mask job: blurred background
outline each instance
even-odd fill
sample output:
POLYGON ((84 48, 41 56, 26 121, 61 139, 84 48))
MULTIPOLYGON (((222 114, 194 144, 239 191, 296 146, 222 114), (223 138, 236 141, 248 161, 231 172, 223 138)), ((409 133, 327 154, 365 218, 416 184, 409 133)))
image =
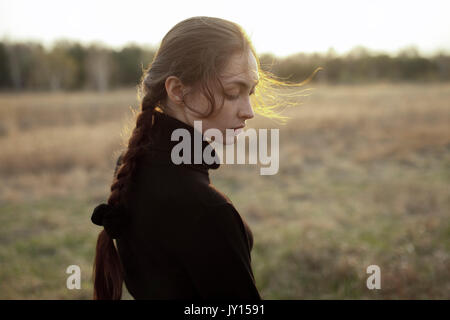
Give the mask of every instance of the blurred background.
MULTIPOLYGON (((96 239, 100 229, 89 221, 94 206, 108 199, 115 161, 128 134, 123 129, 134 120, 130 110, 139 108, 136 88, 143 69, 150 63, 163 36, 176 23, 191 16, 206 15, 228 19, 241 25, 250 36, 264 68, 290 81, 302 82, 318 67, 323 67, 305 87, 312 90, 299 107, 287 109, 285 114, 291 118, 282 126, 258 115, 248 123, 252 128, 280 128, 280 166, 277 175, 261 176, 256 165, 223 165, 210 173, 213 184, 228 195, 252 229, 255 238, 252 261, 257 287, 265 299, 450 299, 450 23, 447 17, 450 7, 448 1, 276 1, 199 1, 160 3, 145 1, 0 1, 0 217, 0 299, 92 299, 91 273, 96 239), (66 268, 70 265, 81 266, 82 289, 68 290, 66 268), (381 270, 381 290, 368 290, 366 267, 377 264, 381 270)), ((131 299, 125 288, 124 299, 131 299)))

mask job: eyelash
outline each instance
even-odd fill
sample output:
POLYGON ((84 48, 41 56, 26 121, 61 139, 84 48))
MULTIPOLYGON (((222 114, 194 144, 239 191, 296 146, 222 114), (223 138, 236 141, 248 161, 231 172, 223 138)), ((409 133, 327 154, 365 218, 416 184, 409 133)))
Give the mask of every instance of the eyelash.
MULTIPOLYGON (((239 98, 239 95, 226 95, 226 97, 230 100, 235 100, 239 98)), ((250 91, 249 96, 255 93, 253 92, 255 91, 251 92, 250 91)))

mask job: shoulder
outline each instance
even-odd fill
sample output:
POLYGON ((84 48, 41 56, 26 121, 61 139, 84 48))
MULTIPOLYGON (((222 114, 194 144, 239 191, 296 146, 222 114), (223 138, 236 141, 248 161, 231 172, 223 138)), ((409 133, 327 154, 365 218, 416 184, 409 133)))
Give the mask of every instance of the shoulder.
MULTIPOLYGON (((136 167, 135 177, 133 181, 132 201, 140 207, 145 208, 156 205, 164 206, 166 214, 172 218, 189 215, 195 220, 202 214, 213 211, 217 211, 217 207, 220 207, 220 212, 225 211, 235 211, 232 201, 229 197, 210 182, 209 176, 195 170, 185 169, 181 167, 160 165, 155 165, 147 154, 139 162, 136 167)), ((117 157, 115 171, 115 176, 122 162, 124 153, 123 152, 117 157)))
POLYGON ((170 181, 167 187, 168 191, 167 206, 169 214, 181 221, 188 220, 187 225, 195 224, 197 220, 201 219, 205 222, 211 217, 215 216, 219 219, 227 213, 232 212, 234 207, 232 202, 229 197, 204 178, 202 173, 198 173, 192 170, 180 170, 179 175, 171 170, 167 173, 177 178, 170 181))
POLYGON ((231 203, 227 202, 219 205, 207 207, 198 218, 196 222, 193 226, 193 233, 201 233, 205 230, 213 230, 214 234, 232 238, 234 236, 235 238, 247 241, 246 236, 246 232, 243 219, 235 208, 231 203))
POLYGON ((251 260, 250 254, 251 250, 250 242, 240 215, 230 203, 225 203, 220 205, 212 207, 208 210, 204 210, 197 218, 190 223, 189 228, 185 228, 181 233, 184 240, 182 246, 177 246, 176 251, 189 255, 198 255, 200 251, 201 253, 209 257, 215 256, 215 252, 220 252, 223 259, 236 254, 245 259, 251 260))
POLYGON ((206 209, 199 219, 198 226, 203 228, 203 224, 208 224, 213 225, 218 230, 229 232, 231 230, 235 230, 240 232, 244 231, 240 215, 234 206, 231 203, 227 202, 219 205, 212 206, 206 209))
MULTIPOLYGON (((184 216, 189 213, 194 216, 198 216, 203 212, 215 207, 227 204, 232 205, 230 198, 211 183, 208 175, 202 172, 181 167, 154 164, 148 157, 143 157, 136 166, 135 177, 133 178, 132 197, 131 201, 152 207, 156 205, 164 206, 166 215, 175 218, 178 216, 184 216)), ((121 163, 122 155, 120 155, 116 163, 116 171, 121 163)))
POLYGON ((225 205, 234 205, 230 199, 224 192, 220 191, 217 187, 210 183, 197 183, 194 179, 185 183, 193 188, 191 190, 193 197, 200 203, 207 208, 225 205))
POLYGON ((165 188, 169 195, 169 201, 173 203, 181 203, 187 205, 192 205, 199 204, 207 207, 221 205, 227 203, 233 204, 228 196, 224 193, 216 188, 211 182, 208 173, 203 172, 180 166, 165 164, 170 160, 162 161, 163 165, 158 164, 158 158, 170 155, 154 150, 152 157, 144 157, 143 162, 147 163, 138 166, 142 168, 140 180, 146 180, 146 183, 155 183, 155 181, 163 182, 165 188))

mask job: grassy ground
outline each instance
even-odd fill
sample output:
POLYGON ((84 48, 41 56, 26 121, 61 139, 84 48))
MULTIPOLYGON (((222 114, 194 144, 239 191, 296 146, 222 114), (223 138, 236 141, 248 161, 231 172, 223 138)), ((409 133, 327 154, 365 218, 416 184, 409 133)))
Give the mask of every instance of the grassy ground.
MULTIPOLYGON (((450 298, 450 192, 449 188, 450 172, 450 84, 419 85, 405 84, 392 85, 379 84, 355 86, 314 86, 314 92, 301 106, 287 110, 286 114, 292 117, 286 125, 280 127, 280 167, 277 175, 265 176, 259 174, 259 165, 225 165, 210 174, 213 183, 228 195, 252 229, 255 242, 251 257, 257 285, 264 299, 361 299, 450 298), (381 290, 369 290, 366 286, 366 267, 374 263, 381 268, 381 290)), ((99 228, 91 224, 89 218, 94 206, 107 199, 116 153, 120 149, 122 128, 129 119, 129 106, 138 107, 135 91, 125 89, 103 94, 91 93, 58 93, 0 94, 0 101, 0 253, 0 299, 90 299, 92 295, 91 274, 95 243, 99 228), (65 269, 72 264, 81 266, 82 290, 67 290, 65 269)), ((257 116, 248 123, 255 128, 277 128, 272 121, 257 116)), ((124 299, 131 298, 125 291, 124 299)))

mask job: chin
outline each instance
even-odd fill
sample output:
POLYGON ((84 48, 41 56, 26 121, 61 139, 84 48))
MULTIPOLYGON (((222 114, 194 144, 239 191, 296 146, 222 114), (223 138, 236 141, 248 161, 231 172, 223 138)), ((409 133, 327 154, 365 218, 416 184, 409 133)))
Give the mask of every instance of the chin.
POLYGON ((223 142, 223 145, 234 145, 236 141, 236 138, 231 138, 230 140, 232 141, 223 142))
MULTIPOLYGON (((231 135, 221 134, 223 135, 214 136, 214 142, 217 144, 227 145, 231 145, 235 144, 237 140, 237 136, 235 135, 231 135)), ((209 139, 211 139, 210 137, 209 139)))
POLYGON ((236 140, 236 137, 230 137, 224 141, 224 139, 220 138, 215 139, 214 142, 214 143, 218 144, 221 144, 225 146, 226 145, 231 145, 235 144, 236 140))
POLYGON ((237 136, 233 135, 234 136, 230 136, 226 137, 225 141, 221 141, 222 144, 225 145, 231 145, 235 144, 237 140, 237 136))

